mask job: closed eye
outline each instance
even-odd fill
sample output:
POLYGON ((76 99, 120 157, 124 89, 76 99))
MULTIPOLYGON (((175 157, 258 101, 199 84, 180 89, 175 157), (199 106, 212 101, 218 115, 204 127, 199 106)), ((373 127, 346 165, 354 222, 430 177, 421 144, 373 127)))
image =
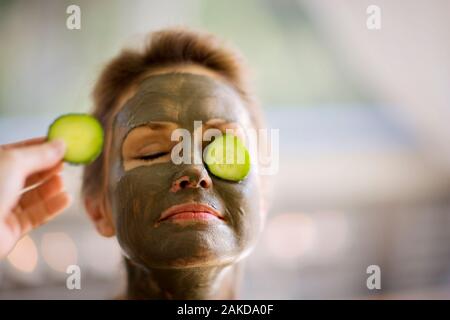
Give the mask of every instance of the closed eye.
POLYGON ((169 152, 158 152, 160 153, 151 154, 138 157, 137 159, 145 161, 150 161, 164 156, 169 154, 169 152))

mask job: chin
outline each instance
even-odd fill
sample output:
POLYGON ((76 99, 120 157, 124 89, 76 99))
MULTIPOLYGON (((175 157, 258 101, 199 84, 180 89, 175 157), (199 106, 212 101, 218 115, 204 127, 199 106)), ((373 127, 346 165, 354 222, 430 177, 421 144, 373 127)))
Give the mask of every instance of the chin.
POLYGON ((144 250, 135 251, 130 255, 132 259, 147 268, 185 268, 213 266, 222 266, 236 262, 243 253, 236 245, 236 239, 230 238, 230 234, 217 232, 212 236, 210 232, 203 232, 199 230, 183 230, 183 232, 172 234, 171 240, 166 239, 149 243, 144 250), (154 245, 159 242, 159 246, 154 245))

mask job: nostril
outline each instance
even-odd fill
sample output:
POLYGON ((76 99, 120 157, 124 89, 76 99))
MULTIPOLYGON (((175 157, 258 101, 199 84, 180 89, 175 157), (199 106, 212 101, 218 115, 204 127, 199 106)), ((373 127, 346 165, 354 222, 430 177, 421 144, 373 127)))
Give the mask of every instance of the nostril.
POLYGON ((170 189, 171 192, 176 192, 187 189, 192 188, 199 188, 206 189, 211 188, 212 182, 204 169, 203 171, 197 170, 195 171, 191 170, 184 175, 175 179, 170 189))
POLYGON ((183 189, 187 188, 190 182, 188 181, 190 180, 184 180, 179 183, 181 184, 179 184, 181 189, 183 189))

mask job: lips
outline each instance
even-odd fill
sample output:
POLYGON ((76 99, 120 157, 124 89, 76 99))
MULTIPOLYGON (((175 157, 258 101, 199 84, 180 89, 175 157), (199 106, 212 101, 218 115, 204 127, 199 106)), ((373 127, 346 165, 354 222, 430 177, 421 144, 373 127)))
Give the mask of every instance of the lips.
POLYGON ((223 220, 223 215, 218 211, 208 205, 199 203, 187 203, 173 206, 164 211, 159 218, 158 222, 162 222, 168 220, 203 220, 218 219, 223 220))

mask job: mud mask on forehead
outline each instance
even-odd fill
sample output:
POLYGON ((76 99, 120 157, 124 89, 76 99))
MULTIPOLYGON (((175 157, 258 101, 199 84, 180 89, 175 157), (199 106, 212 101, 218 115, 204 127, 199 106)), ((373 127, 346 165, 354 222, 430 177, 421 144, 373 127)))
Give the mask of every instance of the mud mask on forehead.
MULTIPOLYGON (((194 121, 206 122, 215 119, 238 123, 245 127, 250 123, 248 113, 240 98, 231 87, 220 81, 205 76, 189 74, 164 74, 150 77, 143 81, 134 96, 128 100, 117 115, 113 127, 111 152, 109 156, 110 166, 108 192, 119 241, 125 254, 133 261, 145 267, 173 268, 232 263, 242 257, 254 244, 260 229, 259 188, 255 174, 251 171, 247 178, 239 183, 220 179, 209 174, 203 164, 186 164, 176 165, 169 159, 163 162, 151 163, 142 162, 131 169, 125 170, 123 155, 123 144, 134 129, 154 123, 169 123, 175 127, 184 128, 192 132, 194 128, 194 121), (206 222, 192 221, 181 223, 166 221, 160 223, 161 213, 173 206, 185 203, 199 203, 207 205, 218 211, 224 218, 206 222), (172 188, 181 177, 188 177, 195 187, 172 188)), ((170 139, 170 135, 161 134, 160 140, 170 139)), ((158 140, 151 143, 158 144, 158 140)))

